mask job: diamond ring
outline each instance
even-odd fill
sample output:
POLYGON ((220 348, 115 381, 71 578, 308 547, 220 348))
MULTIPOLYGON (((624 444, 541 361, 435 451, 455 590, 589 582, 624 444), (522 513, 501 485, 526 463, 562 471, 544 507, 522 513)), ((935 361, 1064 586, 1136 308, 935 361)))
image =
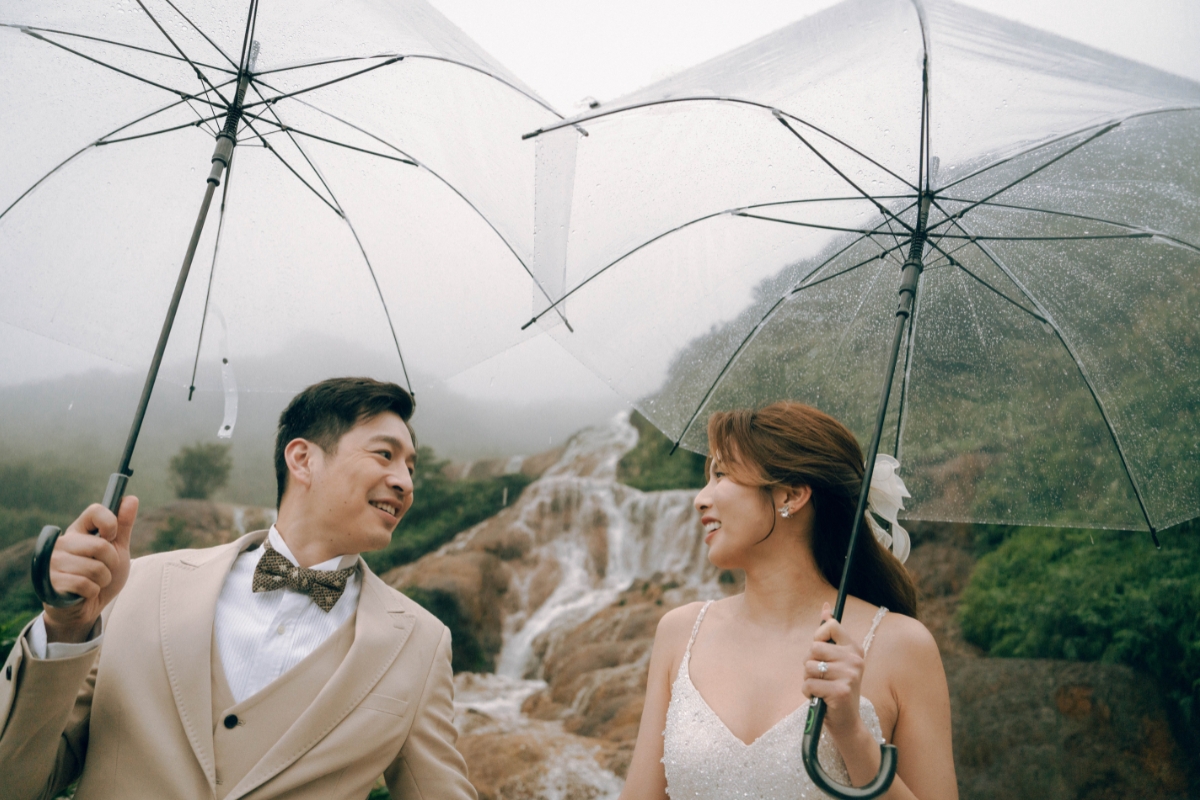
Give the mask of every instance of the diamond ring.
POLYGON ((819 661, 817 667, 817 669, 823 679, 828 670, 828 664, 824 661, 819 661))

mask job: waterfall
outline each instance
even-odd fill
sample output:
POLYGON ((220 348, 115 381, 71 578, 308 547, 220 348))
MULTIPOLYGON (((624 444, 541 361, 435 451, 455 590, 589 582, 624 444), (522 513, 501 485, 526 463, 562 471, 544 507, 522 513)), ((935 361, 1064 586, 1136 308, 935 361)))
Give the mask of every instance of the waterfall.
MULTIPOLYGON (((456 725, 469 742, 474 737, 515 737, 543 750, 542 772, 525 785, 533 796, 561 800, 610 800, 619 794, 623 781, 600 763, 601 742, 565 732, 560 721, 528 718, 520 711, 525 700, 547 688, 542 665, 570 633, 598 613, 612 606, 635 582, 648 581, 686 593, 688 598, 718 596, 717 571, 708 561, 698 514, 693 505, 694 491, 641 492, 616 481, 619 459, 637 444, 639 434, 624 411, 604 425, 578 433, 568 443, 557 461, 496 519, 507 535, 531 543, 523 556, 504 561, 508 584, 503 602, 502 643, 494 674, 459 673, 455 680, 456 725)), ((496 533, 485 523, 461 534, 437 553, 446 557, 483 547, 475 538, 496 533)))
POLYGON ((573 438, 560 460, 524 491, 518 523, 538 541, 535 556, 556 562, 562 573, 555 590, 535 609, 524 608, 506 619, 503 644, 495 673, 511 679, 538 678, 539 658, 535 644, 573 628, 612 603, 636 580, 657 577, 682 585, 712 584, 716 572, 707 560, 700 529, 699 516, 692 504, 694 493, 686 490, 645 493, 616 482, 617 463, 637 442, 638 434, 624 411, 604 426, 587 430, 573 438), (559 531, 547 530, 547 521, 553 524, 562 521, 559 531))

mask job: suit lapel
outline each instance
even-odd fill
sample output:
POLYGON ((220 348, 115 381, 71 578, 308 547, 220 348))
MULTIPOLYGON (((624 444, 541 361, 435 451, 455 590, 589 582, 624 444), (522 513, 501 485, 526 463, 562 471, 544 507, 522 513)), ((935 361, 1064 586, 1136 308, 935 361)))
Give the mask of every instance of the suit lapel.
POLYGON ((222 547, 186 553, 179 560, 167 562, 164 567, 161 593, 160 632, 164 662, 179 716, 196 757, 214 791, 216 778, 212 723, 211 692, 211 652, 216 603, 235 558, 252 544, 265 538, 265 532, 255 532, 222 547))
POLYGON ((313 702, 281 738, 230 793, 225 800, 236 800, 274 777, 295 762, 330 732, 363 701, 394 662, 412 631, 417 619, 392 600, 390 589, 359 559, 363 582, 355 622, 355 638, 344 660, 313 702))

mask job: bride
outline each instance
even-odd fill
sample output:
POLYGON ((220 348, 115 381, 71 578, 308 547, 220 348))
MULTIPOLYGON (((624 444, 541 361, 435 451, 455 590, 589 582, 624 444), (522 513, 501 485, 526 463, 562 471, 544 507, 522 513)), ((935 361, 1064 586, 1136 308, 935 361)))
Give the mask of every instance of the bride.
MULTIPOLYGON (((679 607, 662 618, 654 642, 641 727, 621 800, 701 800, 825 798, 808 777, 801 762, 801 741, 809 698, 825 698, 828 708, 821 740, 821 762, 827 773, 844 784, 863 786, 877 775, 882 741, 898 746, 898 775, 884 798, 957 799, 951 740, 951 718, 947 684, 936 643, 916 617, 916 589, 901 563, 908 550, 907 534, 895 523, 891 535, 869 519, 876 536, 860 535, 842 623, 831 618, 864 472, 862 452, 850 431, 830 416, 799 403, 777 403, 760 410, 717 413, 709 420, 709 482, 694 499, 704 527, 709 560, 719 568, 745 570, 745 592, 734 597, 679 607)), ((871 486, 872 508, 891 520, 907 492, 895 474, 896 461, 881 455, 871 486)))

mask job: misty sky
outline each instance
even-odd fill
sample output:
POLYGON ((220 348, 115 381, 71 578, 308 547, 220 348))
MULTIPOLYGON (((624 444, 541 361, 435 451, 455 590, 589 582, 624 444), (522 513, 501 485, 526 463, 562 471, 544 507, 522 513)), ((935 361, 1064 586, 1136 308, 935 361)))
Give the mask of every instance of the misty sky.
MULTIPOLYGON (((608 100, 737 46, 830 5, 831 0, 752 0, 740 2, 705 0, 610 0, 602 4, 561 0, 429 0, 471 37, 565 114, 579 112, 584 97, 608 100)), ((1200 75, 1200 3, 1185 0, 968 0, 967 4, 1196 80, 1200 75)), ((582 398, 616 396, 543 334, 452 379, 450 387, 479 399, 582 398)), ((99 368, 125 370, 110 362, 0 322, 0 386, 99 368)))

